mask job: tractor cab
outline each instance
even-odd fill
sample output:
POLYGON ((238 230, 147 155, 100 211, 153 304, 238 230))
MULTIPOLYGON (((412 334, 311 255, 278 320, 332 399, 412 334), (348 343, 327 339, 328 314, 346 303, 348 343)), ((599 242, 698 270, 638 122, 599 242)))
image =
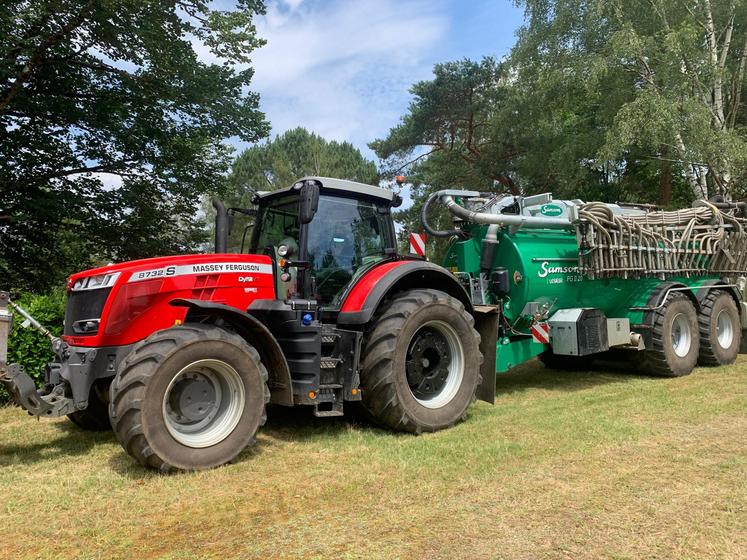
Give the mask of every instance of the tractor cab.
POLYGON ((387 190, 355 182, 321 177, 307 177, 282 190, 259 193, 253 198, 258 206, 256 220, 249 245, 249 253, 269 255, 277 265, 276 285, 277 297, 282 300, 303 299, 316 301, 321 307, 331 310, 339 309, 341 297, 353 280, 378 263, 396 255, 396 240, 390 209, 401 202, 398 196, 387 190))

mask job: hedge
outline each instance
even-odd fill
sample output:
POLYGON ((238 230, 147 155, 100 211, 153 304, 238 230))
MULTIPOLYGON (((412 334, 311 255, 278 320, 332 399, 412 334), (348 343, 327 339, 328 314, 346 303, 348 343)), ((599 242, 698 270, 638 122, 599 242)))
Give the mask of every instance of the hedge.
MULTIPOLYGON (((45 367, 47 363, 53 361, 54 357, 49 340, 30 326, 26 328, 22 327, 23 319, 17 312, 14 316, 14 327, 9 340, 8 363, 19 363, 25 366, 27 372, 36 382, 39 387, 43 384, 45 367)), ((66 300, 64 291, 60 290, 45 294, 24 294, 19 298, 13 299, 56 336, 62 333, 66 300)), ((0 402, 9 402, 9 396, 5 389, 0 386, 0 402)))

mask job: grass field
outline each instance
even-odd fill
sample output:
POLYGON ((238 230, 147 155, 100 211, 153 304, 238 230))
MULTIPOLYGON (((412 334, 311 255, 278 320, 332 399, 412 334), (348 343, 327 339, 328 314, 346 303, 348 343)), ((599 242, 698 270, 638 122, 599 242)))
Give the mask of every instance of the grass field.
POLYGON ((203 473, 162 476, 143 471, 123 452, 111 434, 81 433, 66 420, 36 421, 18 409, 0 409, 0 491, 2 496, 0 558, 445 558, 596 558, 727 559, 747 558, 747 355, 734 366, 699 370, 682 379, 656 379, 620 373, 570 373, 547 370, 535 362, 498 378, 497 405, 475 404, 468 421, 449 431, 417 437, 390 433, 349 422, 315 418, 304 411, 273 410, 256 447, 230 466, 203 473))

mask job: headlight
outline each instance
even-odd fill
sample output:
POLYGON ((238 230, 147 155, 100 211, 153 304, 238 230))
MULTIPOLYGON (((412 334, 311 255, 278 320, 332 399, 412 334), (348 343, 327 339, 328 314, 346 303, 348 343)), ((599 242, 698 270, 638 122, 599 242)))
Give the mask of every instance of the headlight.
POLYGON ((283 257, 287 256, 289 251, 289 249, 287 245, 280 245, 277 250, 277 252, 278 256, 283 257))
POLYGON ((77 279, 72 287, 72 291, 77 291, 98 289, 111 287, 115 284, 120 275, 119 272, 104 274, 77 279))

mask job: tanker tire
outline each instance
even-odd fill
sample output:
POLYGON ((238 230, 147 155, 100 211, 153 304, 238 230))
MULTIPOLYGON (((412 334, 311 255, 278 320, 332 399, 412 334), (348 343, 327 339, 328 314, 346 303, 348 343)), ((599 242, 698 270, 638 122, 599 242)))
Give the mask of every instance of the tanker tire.
POLYGON ((127 453, 144 466, 165 473, 177 470, 200 470, 216 467, 232 461, 249 445, 254 443, 257 430, 267 421, 265 407, 271 396, 267 385, 268 374, 256 350, 237 334, 212 325, 187 324, 155 332, 136 346, 123 362, 111 386, 109 413, 115 435, 127 453), (228 435, 213 445, 197 448, 181 443, 170 433, 165 416, 164 396, 180 372, 203 360, 217 361, 230 367, 237 373, 244 388, 244 404, 236 425, 228 435))
POLYGON ((655 311, 652 333, 652 347, 643 351, 641 366, 643 370, 650 374, 663 377, 680 377, 690 374, 697 364, 700 347, 700 333, 698 323, 698 315, 694 306, 690 299, 681 293, 673 292, 663 307, 655 311), (675 320, 681 320, 685 322, 689 331, 689 347, 686 353, 681 351, 685 355, 679 355, 675 350, 675 344, 673 334, 675 320))
POLYGON ((721 290, 711 290, 701 304, 701 311, 699 315, 700 336, 701 344, 700 349, 699 364, 703 366, 716 366, 730 364, 734 362, 738 356, 742 340, 741 324, 738 310, 735 301, 728 293, 721 290), (724 347, 719 336, 718 323, 723 313, 731 331, 731 339, 723 342, 729 345, 724 347))
MULTIPOLYGON (((479 349, 480 335, 474 328, 474 320, 459 301, 440 291, 428 289, 418 289, 403 292, 387 302, 377 314, 365 338, 361 370, 362 405, 366 416, 382 427, 413 433, 432 432, 450 427, 466 419, 468 406, 475 400, 475 392, 481 382, 480 367, 483 359, 479 349), (405 363, 409 347, 416 333, 421 336, 421 328, 429 330, 428 323, 435 325, 445 324, 450 327, 458 340, 464 365, 461 380, 452 397, 439 408, 427 408, 416 397, 409 385, 405 363)), ((442 391, 449 387, 448 381, 442 391)))
POLYGON ((111 424, 108 411, 108 401, 109 389, 112 379, 108 378, 95 381, 91 388, 88 401, 88 405, 86 409, 74 412, 68 415, 71 422, 80 428, 89 431, 104 431, 111 430, 111 424))

